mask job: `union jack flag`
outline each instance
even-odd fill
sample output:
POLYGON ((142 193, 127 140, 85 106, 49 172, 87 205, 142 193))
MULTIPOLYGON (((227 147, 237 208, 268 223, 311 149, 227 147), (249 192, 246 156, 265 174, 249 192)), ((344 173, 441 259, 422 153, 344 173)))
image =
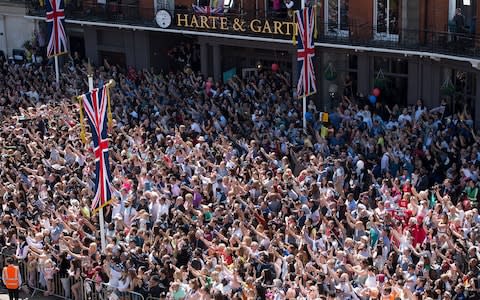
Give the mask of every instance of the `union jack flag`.
POLYGON ((298 97, 308 96, 316 93, 316 81, 313 62, 313 57, 315 56, 314 39, 315 16, 313 8, 309 7, 296 12, 298 38, 297 45, 298 78, 297 91, 298 97))
POLYGON ((216 7, 204 6, 192 5, 192 6, 194 13, 198 14, 207 15, 222 15, 224 11, 223 8, 223 6, 216 7))
POLYGON ((80 96, 82 101, 91 130, 92 134, 92 139, 94 146, 94 150, 96 166, 95 187, 95 195, 92 204, 91 209, 95 212, 108 204, 111 198, 112 191, 111 182, 111 176, 109 164, 108 141, 107 130, 108 108, 108 88, 103 86, 80 96))
POLYGON ((49 39, 47 49, 47 56, 49 57, 61 54, 67 52, 67 39, 64 27, 64 21, 65 17, 64 8, 64 0, 46 0, 46 20, 48 27, 48 33, 49 39))

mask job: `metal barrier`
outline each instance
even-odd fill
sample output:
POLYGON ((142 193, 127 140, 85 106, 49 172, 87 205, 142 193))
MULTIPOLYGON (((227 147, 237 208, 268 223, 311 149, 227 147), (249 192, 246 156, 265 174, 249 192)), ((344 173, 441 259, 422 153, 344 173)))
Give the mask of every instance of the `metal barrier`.
MULTIPOLYGON (((20 289, 22 293, 29 295, 29 298, 32 298, 39 293, 43 293, 45 295, 53 296, 64 299, 72 299, 71 289, 76 283, 72 277, 60 278, 59 273, 54 273, 52 279, 48 280, 45 279, 45 270, 44 265, 23 260, 17 261, 17 265, 20 271, 22 282, 20 289)), ((0 270, 5 266, 5 259, 10 256, 3 253, 0 256, 0 270)), ((78 286, 83 289, 82 279, 80 279, 78 286)), ((79 291, 79 295, 83 295, 83 291, 79 291)), ((74 299, 78 300, 82 299, 74 299)))
POLYGON ((104 294, 103 287, 100 285, 99 289, 97 285, 93 280, 89 279, 85 279, 83 283, 83 293, 84 291, 83 298, 85 300, 102 300, 107 299, 104 294))
POLYGON ((144 296, 142 294, 132 291, 120 291, 116 288, 106 283, 98 283, 90 279, 84 279, 84 300, 144 300, 144 296))
MULTIPOLYGON (((33 263, 21 260, 17 264, 19 268, 22 280, 21 292, 29 295, 29 299, 40 293, 64 299, 83 300, 145 300, 142 294, 132 291, 120 291, 116 288, 106 283, 98 283, 89 278, 85 279, 81 278, 76 280, 71 276, 62 279, 57 272, 48 282, 45 278, 45 267, 43 264, 33 263)), ((12 256, 0 253, 0 271, 5 265, 5 259, 12 256)), ((149 300, 156 300, 158 299, 150 297, 149 300)))

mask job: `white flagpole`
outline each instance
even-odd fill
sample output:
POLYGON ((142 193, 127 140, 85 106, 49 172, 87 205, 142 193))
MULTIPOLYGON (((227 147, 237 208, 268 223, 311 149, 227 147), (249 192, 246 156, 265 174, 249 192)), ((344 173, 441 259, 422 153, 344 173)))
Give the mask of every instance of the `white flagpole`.
MULTIPOLYGON (((307 102, 307 98, 305 95, 305 93, 308 91, 304 91, 303 101, 302 105, 303 107, 302 111, 303 119, 303 128, 306 133, 307 126, 306 115, 307 102)), ((303 10, 305 7, 305 0, 301 0, 301 9, 303 10)), ((306 64, 307 62, 305 61, 304 63, 306 64)), ((305 80, 307 80, 306 78, 305 80)))
POLYGON ((55 72, 57 86, 59 83, 59 68, 58 55, 56 55, 54 56, 55 66, 55 72))
MULTIPOLYGON (((106 247, 105 230, 105 224, 103 210, 103 206, 99 211, 100 234, 101 240, 101 246, 102 252, 105 252, 106 247)), ((93 74, 90 64, 88 65, 87 74, 88 80, 89 92, 90 92, 94 89, 93 74)))

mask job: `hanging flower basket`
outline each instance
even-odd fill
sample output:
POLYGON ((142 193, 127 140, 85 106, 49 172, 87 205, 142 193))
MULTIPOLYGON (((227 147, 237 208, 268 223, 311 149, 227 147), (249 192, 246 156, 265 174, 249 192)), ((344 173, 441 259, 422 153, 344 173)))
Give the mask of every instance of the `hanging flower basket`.
POLYGON ((375 88, 379 88, 380 90, 384 90, 386 87, 386 80, 384 79, 375 79, 374 82, 374 86, 375 88))
POLYGON ((324 78, 328 81, 332 81, 336 80, 337 76, 337 73, 335 69, 332 64, 333 63, 329 63, 326 68, 324 72, 324 78))
POLYGON ((452 85, 447 85, 449 86, 441 87, 440 93, 441 91, 441 95, 447 96, 451 96, 453 95, 455 91, 455 87, 452 85))
POLYGON ((446 96, 451 96, 454 94, 455 90, 455 88, 450 78, 447 78, 443 83, 440 89, 440 91, 441 95, 446 96))
POLYGON ((377 74, 374 80, 374 88, 378 88, 381 90, 385 90, 387 85, 387 81, 386 77, 385 77, 382 69, 380 69, 377 74))

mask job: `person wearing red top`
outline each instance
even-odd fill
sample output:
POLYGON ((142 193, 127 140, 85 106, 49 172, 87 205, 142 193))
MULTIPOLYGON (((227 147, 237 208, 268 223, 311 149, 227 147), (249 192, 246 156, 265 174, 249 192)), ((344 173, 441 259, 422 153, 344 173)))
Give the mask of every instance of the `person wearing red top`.
POLYGON ((398 205, 400 208, 405 209, 408 207, 409 202, 408 197, 409 199, 409 194, 404 194, 402 198, 399 200, 398 205))
POLYGON ((411 183, 409 179, 408 178, 402 188, 403 193, 411 193, 412 191, 412 187, 411 183))
POLYGON ((414 247, 418 244, 422 244, 426 238, 427 234, 423 226, 423 218, 419 217, 418 217, 416 222, 412 225, 410 227, 410 231, 412 238, 413 236, 412 246, 414 247))

